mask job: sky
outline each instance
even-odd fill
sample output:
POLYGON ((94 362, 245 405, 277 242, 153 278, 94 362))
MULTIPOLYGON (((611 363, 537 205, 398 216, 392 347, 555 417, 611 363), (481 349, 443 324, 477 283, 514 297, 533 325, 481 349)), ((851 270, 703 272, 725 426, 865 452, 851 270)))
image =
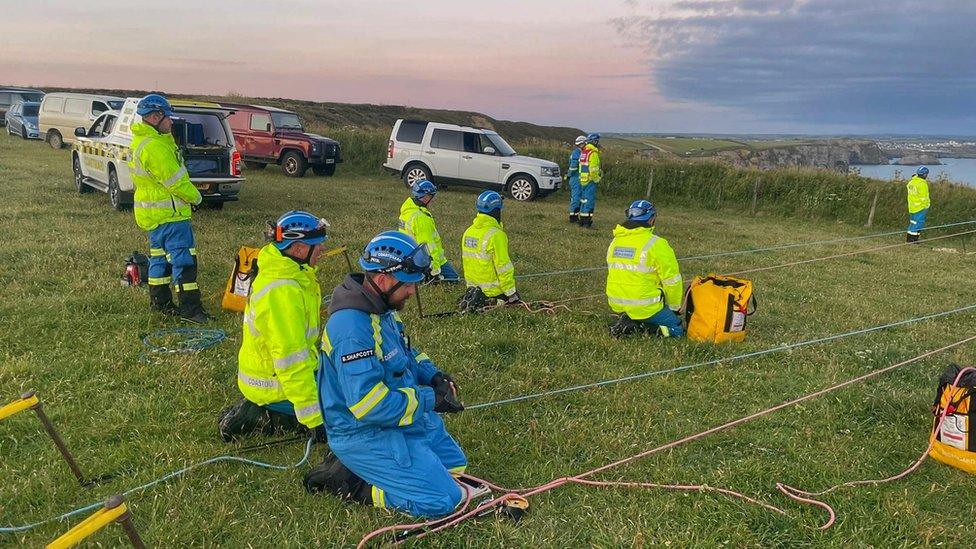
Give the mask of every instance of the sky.
POLYGON ((257 3, 225 0, 153 1, 0 0, 4 32, 0 33, 0 82, 5 84, 165 90, 172 93, 241 94, 251 96, 401 105, 478 111, 497 118, 579 127, 587 131, 623 132, 976 135, 976 0, 611 0, 373 1, 280 0, 257 3))

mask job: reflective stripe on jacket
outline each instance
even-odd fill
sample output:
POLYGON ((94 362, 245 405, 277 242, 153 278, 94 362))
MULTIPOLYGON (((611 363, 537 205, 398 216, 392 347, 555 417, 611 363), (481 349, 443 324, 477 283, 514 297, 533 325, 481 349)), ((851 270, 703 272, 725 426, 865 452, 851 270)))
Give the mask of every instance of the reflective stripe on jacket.
POLYGON ((171 134, 161 134, 150 125, 141 122, 132 125, 131 129, 133 137, 130 147, 132 154, 128 162, 130 172, 135 190, 134 197, 134 215, 138 226, 146 231, 150 231, 162 224, 170 222, 191 219, 191 205, 199 204, 203 197, 190 180, 178 148, 171 134))
POLYGON ((515 272, 509 255, 508 238, 501 224, 494 218, 486 214, 478 213, 472 224, 464 233, 462 239, 462 254, 463 270, 467 286, 479 286, 488 298, 503 295, 510 296, 516 293, 515 272))
POLYGON ((599 151, 597 147, 589 142, 583 149, 579 158, 580 184, 585 186, 591 182, 598 183, 602 176, 600 161, 599 151))
POLYGON ((683 285, 675 253, 666 240, 653 234, 653 227, 626 228, 620 224, 613 230, 614 238, 607 251, 608 272, 606 290, 609 306, 616 313, 625 313, 633 320, 643 320, 649 318, 663 309, 666 303, 674 312, 680 308, 683 295, 683 285))
POLYGON ((245 398, 259 405, 288 400, 293 404, 298 420, 311 429, 322 424, 315 379, 315 373, 319 363, 318 345, 320 326, 321 291, 314 267, 304 266, 285 256, 271 243, 260 249, 258 257, 258 274, 253 282, 244 314, 243 341, 239 354, 238 387, 245 398))
POLYGON ((569 158, 568 169, 568 173, 569 177, 578 177, 579 173, 580 156, 582 151, 579 147, 574 147, 571 153, 569 158))
POLYGON ((930 208, 930 200, 927 181, 915 174, 907 184, 908 212, 912 214, 930 208))
POLYGON ((439 274, 442 265, 447 262, 441 238, 437 230, 434 218, 428 208, 419 205, 409 196, 401 206, 399 220, 399 231, 412 236, 420 244, 427 244, 432 259, 431 266, 431 274, 439 274))

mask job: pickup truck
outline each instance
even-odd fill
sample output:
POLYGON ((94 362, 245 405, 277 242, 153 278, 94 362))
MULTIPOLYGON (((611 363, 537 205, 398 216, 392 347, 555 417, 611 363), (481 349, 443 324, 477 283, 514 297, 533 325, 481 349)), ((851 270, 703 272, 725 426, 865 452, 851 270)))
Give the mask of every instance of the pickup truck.
MULTIPOLYGON (((203 205, 220 210, 225 202, 236 201, 244 179, 241 174, 241 157, 237 151, 227 118, 232 112, 214 103, 171 100, 174 113, 172 134, 179 147, 191 180, 203 196, 203 205)), ((108 111, 101 114, 89 128, 75 128, 77 140, 73 145, 71 155, 75 186, 79 193, 88 193, 97 190, 107 193, 111 207, 121 211, 132 206, 134 189, 128 166, 132 138, 131 125, 142 120, 135 111, 139 98, 128 98, 119 111, 108 111)))
POLYGON ((228 119, 246 166, 251 169, 263 169, 268 164, 279 164, 285 176, 302 178, 309 166, 316 175, 333 176, 337 165, 342 162, 339 142, 329 138, 305 132, 301 121, 296 113, 278 108, 252 105, 221 103, 224 107, 234 111, 228 119))

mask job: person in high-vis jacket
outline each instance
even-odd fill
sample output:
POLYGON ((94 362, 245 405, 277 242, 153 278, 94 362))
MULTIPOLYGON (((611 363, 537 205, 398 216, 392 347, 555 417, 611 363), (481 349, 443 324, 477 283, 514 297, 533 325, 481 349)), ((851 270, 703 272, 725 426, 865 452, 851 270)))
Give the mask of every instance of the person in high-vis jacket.
POLYGON ((321 360, 317 377, 321 404, 332 454, 305 475, 304 488, 311 493, 324 491, 363 504, 396 510, 418 517, 439 517, 451 513, 462 500, 462 487, 454 477, 463 473, 468 463, 464 453, 446 429, 438 413, 455 413, 463 410, 453 377, 438 368, 429 356, 413 347, 398 314, 430 268, 431 257, 425 245, 419 245, 409 236, 394 230, 377 235, 366 245, 359 263, 365 274, 350 274, 333 292, 329 310, 330 315, 322 337, 321 360))
POLYGON ((569 223, 578 223, 581 206, 581 193, 580 182, 579 161, 582 150, 586 143, 586 136, 578 136, 575 141, 575 145, 570 154, 567 174, 570 190, 569 223))
POLYGON ((197 280, 197 252, 190 222, 192 209, 201 203, 203 197, 190 180, 176 143, 171 133, 173 112, 167 98, 151 93, 139 100, 136 110, 143 120, 130 126, 133 137, 130 146, 132 153, 128 163, 135 190, 133 210, 137 225, 149 234, 150 250, 148 278, 151 309, 165 314, 178 315, 185 320, 199 324, 207 323, 211 318, 203 308, 197 280), (179 308, 174 305, 170 284, 176 289, 179 298, 179 308))
POLYGON ((399 220, 399 231, 412 236, 419 244, 426 244, 431 255, 432 259, 429 282, 459 282, 459 276, 452 264, 446 258, 443 244, 433 216, 429 209, 430 204, 437 194, 437 186, 429 180, 420 180, 413 183, 411 187, 411 196, 407 198, 401 206, 399 220))
POLYGON ((501 222, 501 214, 503 207, 503 200, 500 194, 494 191, 486 190, 480 194, 476 201, 477 213, 472 223, 463 234, 461 243, 463 271, 467 288, 479 288, 489 304, 500 302, 515 304, 521 301, 515 282, 515 270, 509 254, 507 235, 501 222))
POLYGON ((909 217, 909 223, 905 242, 912 243, 917 242, 925 225, 927 214, 930 207, 930 200, 927 179, 930 170, 924 166, 920 166, 907 185, 907 197, 909 217))
POLYGON ((632 203, 626 212, 626 221, 616 226, 613 232, 614 238, 607 251, 608 274, 606 288, 607 300, 612 311, 620 315, 618 322, 611 328, 611 335, 617 337, 640 330, 647 330, 664 337, 682 337, 685 333, 678 313, 683 299, 683 286, 678 264, 674 251, 665 239, 653 233, 656 214, 654 206, 648 200, 637 200, 632 203))
POLYGON ((312 433, 321 442, 325 436, 315 377, 319 364, 321 290, 316 277, 316 266, 323 250, 328 222, 305 211, 289 211, 270 226, 266 236, 272 241, 259 251, 257 274, 252 283, 243 318, 243 338, 238 357, 237 385, 243 397, 238 403, 222 411, 218 429, 225 441, 256 432, 269 435, 284 432, 312 433))
POLYGON ((597 185, 602 178, 599 148, 600 134, 592 133, 586 136, 586 143, 581 152, 579 160, 579 180, 581 191, 579 219, 580 226, 587 227, 592 227, 596 199, 597 185))

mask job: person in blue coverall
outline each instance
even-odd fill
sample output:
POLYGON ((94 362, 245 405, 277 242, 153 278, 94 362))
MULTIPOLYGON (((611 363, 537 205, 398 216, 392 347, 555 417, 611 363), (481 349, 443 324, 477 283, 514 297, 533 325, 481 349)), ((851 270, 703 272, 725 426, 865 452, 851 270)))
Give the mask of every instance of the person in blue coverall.
POLYGON ((575 145, 569 157, 568 170, 567 174, 570 191, 569 222, 578 224, 581 205, 581 191, 579 177, 579 161, 582 150, 586 144, 587 136, 578 136, 575 141, 575 145))
POLYGON ((449 435, 438 413, 457 413, 463 410, 453 377, 439 370, 427 355, 413 348, 397 312, 402 309, 430 268, 431 258, 426 248, 404 233, 388 230, 368 242, 359 261, 366 274, 349 274, 333 293, 323 338, 317 377, 320 401, 332 454, 305 476, 305 488, 310 492, 327 491, 360 503, 397 510, 419 517, 439 517, 452 513, 462 499, 464 493, 453 475, 461 475, 468 462, 458 443, 449 435))

